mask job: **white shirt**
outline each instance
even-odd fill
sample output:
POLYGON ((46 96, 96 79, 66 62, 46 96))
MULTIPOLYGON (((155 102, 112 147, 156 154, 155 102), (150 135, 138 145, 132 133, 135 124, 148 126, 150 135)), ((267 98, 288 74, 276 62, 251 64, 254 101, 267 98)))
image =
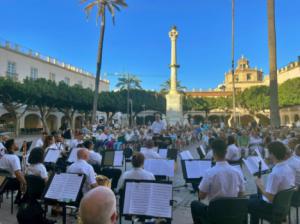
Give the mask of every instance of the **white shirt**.
POLYGON ((15 177, 15 172, 22 169, 21 168, 20 160, 17 155, 13 154, 4 154, 0 159, 0 168, 7 171, 14 177, 15 177))
POLYGON ((239 192, 245 192, 245 182, 242 175, 238 170, 234 168, 225 161, 223 162, 217 162, 215 166, 209 169, 204 176, 199 186, 199 190, 202 192, 207 193, 208 199, 211 200, 218 197, 237 197, 239 192))
MULTIPOLYGON (((277 164, 273 167, 272 171, 269 175, 268 177, 265 191, 270 194, 275 195, 279 192, 283 190, 285 190, 295 186, 295 176, 294 172, 290 167, 286 161, 277 164)), ((268 198, 263 197, 264 200, 268 202, 268 198)))
POLYGON ((83 141, 81 140, 76 139, 72 139, 70 142, 70 148, 72 149, 73 148, 77 148, 78 143, 79 144, 83 144, 83 141))
POLYGON ((211 160, 213 157, 213 152, 211 148, 207 153, 205 157, 205 159, 207 159, 211 160))
POLYGON ((35 147, 42 147, 44 144, 44 142, 42 138, 41 138, 37 139, 37 141, 35 143, 35 147))
POLYGON ((153 174, 151 172, 147 171, 142 168, 134 168, 130 170, 123 173, 119 180, 117 189, 118 191, 124 187, 125 180, 129 179, 140 180, 155 180, 155 178, 153 174))
POLYGON ((151 131, 152 130, 154 134, 160 134, 162 130, 165 130, 166 129, 165 124, 163 121, 154 121, 151 127, 151 131))
POLYGON ((92 150, 90 150, 89 153, 89 158, 88 162, 93 165, 96 164, 101 165, 102 157, 100 154, 92 150))
POLYGON ((140 152, 144 155, 145 159, 162 159, 160 155, 158 153, 151 149, 147 149, 145 150, 142 152, 140 152))
POLYGON ((46 169, 44 165, 41 163, 37 163, 39 164, 30 165, 27 167, 26 172, 27 175, 32 175, 39 176, 44 179, 48 178, 48 174, 46 169))
POLYGON ((104 133, 103 133, 97 137, 97 140, 105 142, 103 141, 105 141, 109 139, 109 135, 108 135, 104 133))
POLYGON ((286 161, 287 163, 294 172, 295 176, 295 182, 296 186, 300 186, 300 157, 299 157, 295 155, 292 156, 286 161))
POLYGON ((96 175, 92 166, 85 161, 80 159, 68 167, 67 172, 70 173, 74 173, 85 174, 86 178, 82 191, 84 194, 90 190, 90 186, 93 184, 96 184, 96 175))
POLYGON ((250 136, 249 141, 249 145, 260 144, 264 143, 263 142, 262 138, 258 137, 260 136, 253 137, 255 136, 250 136))
POLYGON ((241 150, 234 144, 232 144, 227 147, 226 160, 233 161, 238 161, 241 157, 241 150))

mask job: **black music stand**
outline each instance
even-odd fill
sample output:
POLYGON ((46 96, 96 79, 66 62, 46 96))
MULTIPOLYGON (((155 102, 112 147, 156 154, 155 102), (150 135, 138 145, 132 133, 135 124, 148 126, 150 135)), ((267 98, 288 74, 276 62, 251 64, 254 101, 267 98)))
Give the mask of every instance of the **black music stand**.
POLYGON ((45 166, 48 172, 49 170, 54 171, 55 171, 56 164, 59 158, 60 154, 60 150, 56 149, 49 148, 45 156, 44 161, 45 166))
POLYGON ((120 224, 122 216, 131 217, 136 217, 140 219, 144 219, 159 218, 165 219, 171 223, 172 217, 172 208, 174 200, 173 199, 172 182, 168 181, 162 181, 140 180, 126 180, 125 182, 124 193, 123 197, 120 202, 121 209, 122 213, 120 218, 120 224), (138 195, 142 195, 149 203, 144 203, 145 206, 149 206, 141 209, 145 211, 135 212, 130 210, 132 209, 124 206, 129 204, 125 202, 133 202, 138 195), (151 193, 155 194, 158 188, 163 189, 165 192, 164 196, 159 198, 163 200, 158 203, 156 202, 155 196, 151 197, 151 193), (149 211, 148 207, 150 206, 157 208, 157 210, 163 210, 167 208, 169 210, 168 214, 162 214, 164 212, 158 211, 162 213, 154 215, 155 212, 149 211), (144 189, 145 185, 148 190, 144 189), (160 206, 163 209, 159 209, 160 206), (151 192, 152 189, 154 192, 151 192), (156 203, 155 205, 152 203, 156 203))
POLYGON ((123 151, 111 151, 109 150, 104 152, 101 164, 102 167, 123 167, 124 158, 123 151), (116 160, 117 156, 121 156, 122 158, 118 161, 116 160), (116 155, 116 153, 119 153, 119 155, 116 155))
POLYGON ((81 174, 69 173, 59 173, 52 175, 47 185, 43 196, 45 205, 56 205, 58 204, 63 207, 63 224, 66 224, 66 206, 73 206, 78 207, 82 196, 82 188, 85 181, 85 175, 81 174), (70 190, 70 185, 72 187, 70 190))

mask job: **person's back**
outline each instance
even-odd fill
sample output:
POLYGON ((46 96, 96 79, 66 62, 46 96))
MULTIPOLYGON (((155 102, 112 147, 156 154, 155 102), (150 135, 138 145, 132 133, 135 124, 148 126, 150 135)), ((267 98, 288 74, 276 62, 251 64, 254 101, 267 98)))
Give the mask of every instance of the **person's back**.
POLYGON ((238 170, 234 168, 225 161, 221 162, 216 162, 216 165, 209 170, 204 176, 199 186, 199 191, 207 192, 207 196, 209 200, 214 199, 218 197, 237 197, 239 193, 244 190, 244 182, 243 177, 238 170))

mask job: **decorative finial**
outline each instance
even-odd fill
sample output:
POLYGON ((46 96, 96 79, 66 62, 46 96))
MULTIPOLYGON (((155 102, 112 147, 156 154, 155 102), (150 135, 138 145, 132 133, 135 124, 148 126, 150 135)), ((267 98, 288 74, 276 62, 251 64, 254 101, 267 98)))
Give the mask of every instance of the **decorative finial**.
POLYGON ((174 26, 173 24, 172 29, 177 30, 177 26, 175 24, 174 26))

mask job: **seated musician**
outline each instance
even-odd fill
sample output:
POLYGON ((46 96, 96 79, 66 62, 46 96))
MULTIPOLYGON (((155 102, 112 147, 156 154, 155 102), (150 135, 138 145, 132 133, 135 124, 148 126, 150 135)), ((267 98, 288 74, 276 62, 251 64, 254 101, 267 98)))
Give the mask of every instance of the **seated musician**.
POLYGON ((46 168, 43 163, 44 159, 44 152, 42 148, 38 147, 31 149, 31 151, 28 160, 29 165, 26 169, 26 174, 29 175, 33 175, 41 177, 46 183, 48 180, 48 174, 46 168))
POLYGON ((93 142, 91 141, 85 141, 83 145, 83 146, 89 150, 89 158, 88 163, 92 165, 97 165, 97 167, 94 166, 94 169, 97 174, 100 174, 112 179, 112 189, 114 189, 116 188, 120 177, 122 173, 123 172, 119 169, 115 168, 106 168, 100 169, 100 167, 102 160, 102 156, 98 153, 93 150, 94 146, 93 142))
POLYGON ((133 168, 130 170, 123 173, 120 179, 118 184, 117 191, 118 191, 124 188, 124 184, 126 179, 143 180, 155 180, 155 179, 154 175, 150 172, 143 169, 145 157, 144 156, 142 153, 136 152, 132 157, 132 162, 133 168))
POLYGON ((230 162, 239 161, 241 158, 241 150, 236 145, 235 137, 233 135, 229 135, 227 139, 227 143, 228 145, 227 147, 226 160, 230 162))
MULTIPOLYGON (((230 165, 228 163, 225 158, 226 152, 226 145, 224 141, 219 139, 217 139, 212 143, 213 155, 216 161, 216 165, 208 170, 204 176, 199 186, 199 200, 202 200, 206 198, 210 200, 220 197, 237 197, 243 195, 244 189, 245 191, 244 180, 242 174, 230 165)), ((191 204, 191 209, 193 220, 195 224, 204 223, 207 218, 208 212, 207 210, 208 206, 199 201, 193 201, 191 204)))
POLYGON ((42 136, 38 139, 37 140, 35 143, 34 147, 43 147, 45 140, 48 134, 46 133, 48 132, 42 132, 42 136))
POLYGON ((94 170, 92 166, 87 162, 89 159, 89 151, 86 149, 82 148, 77 151, 77 156, 78 160, 68 167, 67 172, 70 173, 74 173, 85 174, 86 178, 86 180, 83 187, 83 190, 82 190, 84 194, 90 190, 92 188, 96 187, 97 185, 96 179, 96 175, 94 170))
POLYGON ((0 151, 0 169, 4 170, 10 173, 10 174, 13 178, 10 179, 8 184, 6 185, 7 189, 19 189, 18 194, 16 198, 16 201, 20 200, 21 195, 21 191, 25 193, 26 187, 26 181, 22 173, 20 160, 18 156, 14 154, 17 150, 18 152, 18 147, 14 140, 15 139, 10 139, 5 142, 6 153, 3 152, 5 152, 3 148, 0 151))
POLYGON ((78 129, 75 133, 74 139, 71 140, 70 145, 70 149, 76 148, 78 144, 83 144, 83 133, 79 130, 78 129))
POLYGON ((269 144, 268 147, 270 155, 269 157, 271 161, 275 165, 272 170, 273 171, 269 174, 265 188, 262 181, 259 177, 256 181, 256 184, 260 191, 263 197, 261 198, 256 195, 251 197, 249 201, 248 210, 251 216, 251 224, 259 224, 259 218, 258 214, 265 213, 263 214, 272 216, 272 203, 275 196, 280 191, 288 189, 295 186, 295 175, 292 169, 287 165, 286 158, 287 148, 282 142, 276 141, 269 144))
POLYGON ((212 143, 215 139, 216 138, 212 137, 208 140, 208 148, 207 152, 205 156, 205 160, 206 159, 210 160, 213 159, 213 156, 212 143))
POLYGON ((48 135, 45 139, 44 143, 42 147, 45 153, 51 148, 52 149, 57 149, 56 145, 55 144, 55 140, 53 135, 48 135))
POLYGON ((145 145, 145 149, 147 149, 143 152, 142 152, 146 160, 147 159, 161 159, 161 157, 154 149, 154 142, 153 140, 150 140, 146 141, 145 145))

